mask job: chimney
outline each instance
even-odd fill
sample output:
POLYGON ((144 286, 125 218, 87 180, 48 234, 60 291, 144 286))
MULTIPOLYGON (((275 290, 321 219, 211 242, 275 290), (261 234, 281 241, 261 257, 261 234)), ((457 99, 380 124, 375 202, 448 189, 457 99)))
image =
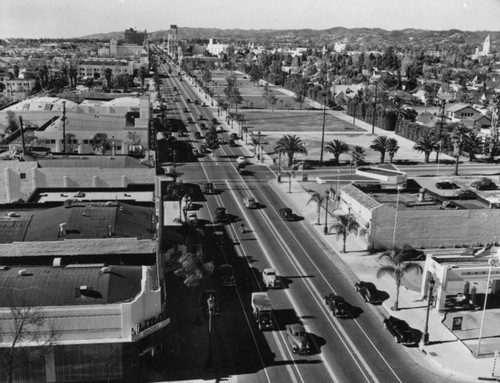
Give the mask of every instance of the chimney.
POLYGON ((59 236, 61 237, 66 235, 66 228, 65 230, 66 223, 63 223, 59 224, 59 236))
POLYGON ((424 202, 425 200, 425 193, 426 189, 424 188, 420 188, 419 190, 418 197, 418 201, 420 202, 424 202))

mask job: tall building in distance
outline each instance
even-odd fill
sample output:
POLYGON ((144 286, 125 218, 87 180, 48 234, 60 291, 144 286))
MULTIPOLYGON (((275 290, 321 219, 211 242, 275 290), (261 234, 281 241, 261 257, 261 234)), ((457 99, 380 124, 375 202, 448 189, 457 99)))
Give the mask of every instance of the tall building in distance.
POLYGON ((487 35, 487 36, 484 41, 482 46, 482 50, 480 52, 479 47, 477 47, 473 56, 472 57, 473 59, 477 59, 480 57, 490 56, 490 35, 487 35))
POLYGON ((138 32, 132 28, 125 30, 125 44, 128 44, 143 45, 147 37, 147 33, 146 30, 143 32, 138 32))
POLYGON ((167 33, 167 54, 174 59, 178 59, 178 43, 179 45, 178 32, 177 25, 171 25, 170 28, 167 33))

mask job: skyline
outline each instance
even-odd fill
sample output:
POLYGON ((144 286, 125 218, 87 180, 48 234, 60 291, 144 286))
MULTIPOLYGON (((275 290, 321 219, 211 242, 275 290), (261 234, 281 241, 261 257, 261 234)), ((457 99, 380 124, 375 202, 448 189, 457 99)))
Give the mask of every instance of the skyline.
POLYGON ((129 28, 151 32, 168 29, 172 23, 179 27, 233 29, 276 29, 309 29, 320 30, 334 27, 357 28, 380 28, 388 30, 398 30, 410 28, 429 30, 500 31, 500 0, 422 0, 418 2, 411 0, 351 0, 347 2, 340 0, 316 0, 312 3, 296 0, 257 0, 253 2, 243 1, 214 0, 207 2, 196 0, 185 0, 181 3, 170 0, 88 0, 83 3, 69 0, 3 0, 0 4, 0 38, 72 38, 95 34, 122 31, 129 28), (276 17, 282 13, 285 17, 276 17))

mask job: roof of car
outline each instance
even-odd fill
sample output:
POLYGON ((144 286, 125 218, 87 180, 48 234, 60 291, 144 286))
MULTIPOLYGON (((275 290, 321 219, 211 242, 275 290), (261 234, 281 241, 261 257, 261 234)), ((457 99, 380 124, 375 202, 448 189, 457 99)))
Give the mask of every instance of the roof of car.
POLYGON ((271 268, 265 268, 263 271, 266 273, 275 273, 276 271, 275 269, 271 268))
POLYGON ((305 332, 305 329, 303 325, 296 323, 298 324, 293 324, 287 326, 291 329, 292 332, 305 332))

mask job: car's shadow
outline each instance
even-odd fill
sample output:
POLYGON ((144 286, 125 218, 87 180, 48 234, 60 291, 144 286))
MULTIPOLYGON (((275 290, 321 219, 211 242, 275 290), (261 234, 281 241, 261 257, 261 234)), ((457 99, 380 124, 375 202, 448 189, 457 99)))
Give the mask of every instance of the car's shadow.
POLYGON ((325 344, 326 346, 326 340, 323 338, 317 335, 308 332, 308 336, 310 341, 310 353, 311 355, 315 355, 321 353, 321 349, 325 344))

